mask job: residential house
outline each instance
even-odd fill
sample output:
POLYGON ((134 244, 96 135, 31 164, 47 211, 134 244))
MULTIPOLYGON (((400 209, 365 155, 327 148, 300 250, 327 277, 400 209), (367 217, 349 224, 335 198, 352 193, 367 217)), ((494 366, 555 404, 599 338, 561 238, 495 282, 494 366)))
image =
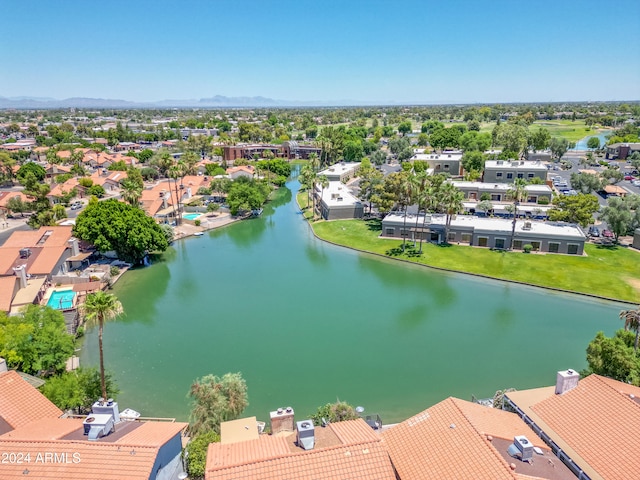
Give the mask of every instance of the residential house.
POLYGON ((165 480, 182 478, 183 470, 181 458, 182 435, 187 423, 167 421, 135 421, 137 412, 126 410, 120 412, 117 402, 95 402, 90 416, 78 418, 65 417, 60 410, 14 371, 0 371, 0 451, 16 461, 0 462, 0 477, 4 480, 58 478, 68 480, 165 480))
POLYGON ((483 183, 514 183, 515 179, 519 178, 529 181, 534 178, 538 178, 544 182, 546 181, 548 170, 546 164, 540 161, 522 161, 486 160, 483 176, 483 183))
POLYGON ((340 182, 345 183, 357 176, 361 165, 359 162, 353 163, 340 162, 330 166, 318 173, 318 176, 324 176, 331 182, 340 182))
POLYGON ((32 199, 20 191, 5 191, 0 193, 0 216, 5 216, 9 214, 10 210, 8 207, 8 203, 11 198, 20 198, 24 202, 28 202, 32 199))
POLYGON ((71 167, 67 165, 53 164, 47 163, 44 167, 46 172, 45 179, 49 181, 49 183, 54 183, 56 177, 60 175, 67 174, 71 173, 71 167))
MULTIPOLYGON (((449 243, 456 243, 495 249, 504 249, 510 247, 513 219, 485 218, 469 215, 452 215, 448 233, 446 233, 446 216, 439 214, 414 214, 405 215, 392 212, 382 220, 382 237, 421 239, 439 244, 444 242, 446 238, 449 243)), ((534 251, 575 255, 583 255, 586 235, 580 226, 561 222, 540 222, 528 220, 516 220, 515 237, 511 248, 521 251, 525 245, 531 245, 534 251)))
POLYGON ((255 167, 251 165, 243 166, 231 167, 226 170, 227 175, 233 180, 240 178, 238 177, 243 177, 251 179, 255 177, 255 167))
POLYGON ((393 426, 381 434, 383 444, 388 452, 399 480, 447 479, 504 480, 544 479, 553 480, 575 480, 575 476, 554 456, 553 452, 516 414, 450 397, 397 425, 393 426), (518 446, 524 447, 521 451, 518 446))
MULTIPOLYGON (((513 202, 508 193, 512 188, 512 184, 504 183, 494 183, 461 181, 451 181, 452 184, 464 193, 466 199, 471 200, 481 200, 483 196, 492 202, 513 202)), ((552 189, 548 185, 542 184, 531 184, 525 186, 526 193, 522 203, 539 204, 546 205, 550 203, 553 195, 552 189)))
POLYGON ((410 161, 419 161, 426 162, 434 174, 446 173, 452 176, 459 176, 462 172, 462 166, 461 161, 463 153, 459 151, 446 151, 446 150, 440 153, 433 153, 429 154, 423 153, 417 153, 411 157, 410 161))
POLYGON ((358 198, 351 194, 346 186, 340 181, 331 181, 326 189, 319 184, 315 184, 314 194, 317 199, 316 205, 321 217, 327 220, 362 218, 364 214, 364 205, 358 198))
MULTIPOLYGON (((292 416, 290 429, 283 430, 276 435, 251 435, 250 439, 243 439, 247 435, 226 441, 224 434, 221 442, 210 444, 208 448, 205 476, 205 480, 240 479, 272 480, 293 479, 307 479, 340 480, 344 479, 397 480, 393 467, 379 435, 362 419, 353 420, 329 424, 325 427, 314 427, 310 419, 296 422, 297 428, 294 432, 292 416)), ((247 419, 247 428, 256 431, 255 419, 247 419)))
POLYGON ((43 297, 47 286, 54 275, 69 272, 69 261, 73 261, 81 255, 77 239, 72 237, 72 226, 49 226, 30 231, 14 231, 0 248, 0 278, 7 277, 12 280, 2 280, 4 288, 13 292, 9 295, 5 290, 3 297, 3 308, 7 307, 7 298, 11 296, 10 309, 4 311, 16 312, 21 307, 28 304, 39 302, 43 297))
POLYGON ((640 449, 640 437, 637 432, 640 425, 640 388, 605 377, 593 374, 581 380, 579 373, 573 370, 557 372, 555 386, 545 387, 505 393, 507 402, 517 413, 575 474, 579 479, 594 480, 638 478, 640 470, 640 458, 637 454, 640 449))
POLYGON ((640 152, 640 143, 617 143, 606 146, 606 158, 609 159, 625 160, 628 157, 634 153, 640 152))

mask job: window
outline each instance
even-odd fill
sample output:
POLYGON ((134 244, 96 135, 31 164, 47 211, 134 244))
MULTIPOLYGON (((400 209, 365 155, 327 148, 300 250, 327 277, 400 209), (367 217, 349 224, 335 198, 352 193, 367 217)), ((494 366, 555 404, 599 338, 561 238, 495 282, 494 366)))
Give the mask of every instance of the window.
POLYGON ((534 173, 528 173, 527 176, 528 178, 532 178, 534 177, 534 173))
POLYGON ((491 201, 501 201, 501 195, 499 194, 491 194, 491 201))
POLYGON ((529 243, 532 245, 534 251, 539 251, 540 249, 540 242, 538 241, 533 241, 529 243))
POLYGON ((444 164, 444 168, 445 170, 449 170, 449 166, 448 164, 444 164))
POLYGON ((503 174, 502 172, 497 172, 496 175, 497 178, 502 178, 503 174))
POLYGON ((513 177, 513 173, 507 173, 507 179, 512 179, 513 177))
POLYGON ((518 173, 517 176, 517 178, 524 178, 524 174, 522 173, 518 173))
POLYGON ((485 247, 487 247, 488 242, 488 238, 486 237, 478 237, 478 246, 485 247))
POLYGON ((471 243, 471 234, 469 233, 462 233, 461 236, 461 242, 464 243, 471 243))
POLYGON ((570 254, 574 255, 578 254, 578 245, 576 244, 569 244, 568 247, 567 253, 570 254))
POLYGON ((518 250, 522 250, 522 246, 523 246, 522 240, 514 240, 512 246, 513 249, 518 250))
POLYGON ((449 232, 447 238, 448 242, 451 242, 456 241, 456 233, 454 232, 449 232))
POLYGON ((530 203, 537 203, 537 196, 528 196, 527 198, 527 202, 530 203))
POLYGON ((501 238, 496 238, 495 241, 495 248, 498 249, 504 249, 505 247, 505 239, 501 238))
POLYGON ((548 251, 551 253, 558 253, 559 249, 559 243, 554 242, 550 242, 548 251))
POLYGON ((400 235, 401 237, 406 236, 408 236, 408 230, 404 229, 401 228, 400 231, 400 235))
POLYGON ((395 232, 395 228, 386 228, 386 235, 391 236, 393 236, 395 232))

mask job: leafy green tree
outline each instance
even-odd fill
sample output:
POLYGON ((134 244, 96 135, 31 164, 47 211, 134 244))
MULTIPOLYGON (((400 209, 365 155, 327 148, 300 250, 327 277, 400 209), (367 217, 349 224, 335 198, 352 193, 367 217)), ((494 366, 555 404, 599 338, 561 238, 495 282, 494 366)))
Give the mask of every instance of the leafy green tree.
POLYGON ((588 226, 589 224, 593 223, 593 214, 599 210, 599 205, 598 200, 594 195, 582 193, 574 196, 564 195, 558 196, 553 199, 553 208, 549 210, 549 219, 552 221, 560 221, 579 224, 584 227, 588 226))
POLYGON ((410 121, 404 121, 399 124, 398 129, 399 133, 400 133, 404 136, 412 131, 412 125, 410 121))
POLYGON ((100 185, 91 185, 86 191, 88 195, 94 196, 98 198, 102 198, 105 194, 106 193, 104 188, 100 185))
POLYGON ((550 142, 549 147, 555 159, 560 159, 567 151, 571 146, 570 142, 564 138, 553 137, 550 142))
POLYGON ((612 168, 608 168, 601 172, 601 176, 607 184, 611 184, 615 185, 624 179, 624 174, 620 170, 612 168))
POLYGON ((600 215, 601 219, 606 222, 612 232, 614 233, 617 242, 620 235, 625 235, 630 228, 634 217, 629 207, 629 203, 624 201, 621 197, 609 197, 607 201, 607 206, 602 211, 600 215))
POLYGON ((98 335, 100 366, 100 376, 101 394, 102 398, 107 399, 107 387, 104 363, 103 338, 104 322, 115 318, 122 313, 122 306, 115 295, 106 293, 103 291, 98 291, 87 296, 85 302, 81 307, 82 314, 87 322, 97 322, 98 326, 98 335))
POLYGON ((240 372, 236 373, 227 373, 220 378, 214 375, 208 375, 197 380, 191 385, 189 396, 192 400, 192 406, 189 419, 190 425, 189 430, 192 435, 197 435, 208 432, 220 433, 220 424, 225 421, 237 419, 248 405, 247 385, 240 372))
POLYGON ((361 169, 360 174, 360 181, 359 183, 361 196, 362 200, 369 203, 369 213, 371 213, 373 199, 382 192, 384 181, 384 177, 382 173, 372 167, 367 169, 361 169))
POLYGON ((527 146, 527 129, 521 125, 512 123, 505 123, 500 125, 497 136, 497 142, 504 147, 504 150, 518 153, 522 152, 527 146))
POLYGON ((530 133, 530 144, 535 150, 540 151, 547 149, 550 145, 551 141, 551 136, 549 130, 541 127, 534 131, 530 133))
POLYGON ((0 184, 7 182, 12 182, 14 177, 14 171, 13 169, 16 164, 16 160, 9 155, 5 152, 0 152, 0 184))
POLYGON ((396 138, 389 140, 388 146, 391 153, 397 155, 404 150, 411 146, 408 138, 402 137, 400 138, 396 138))
POLYGON ((232 215, 236 215, 242 211, 255 210, 260 208, 266 201, 270 192, 270 187, 265 183, 243 177, 239 177, 237 180, 233 181, 229 190, 227 198, 227 202, 229 206, 232 215))
POLYGON ((353 406, 346 402, 338 400, 336 402, 327 404, 319 407, 316 411, 309 416, 313 421, 314 425, 318 426, 322 425, 323 419, 331 423, 352 420, 359 418, 359 416, 353 406))
MULTIPOLYGON (((41 390, 44 395, 61 410, 71 410, 76 414, 85 414, 90 412, 93 404, 101 395, 100 372, 94 367, 81 367, 73 371, 49 378, 41 390)), ((105 379, 110 398, 115 398, 120 391, 108 371, 105 375, 105 379)))
POLYGON ((593 191, 599 191, 602 187, 602 181, 597 175, 585 173, 572 173, 570 178, 571 184, 574 189, 585 194, 589 194, 593 191))
POLYGON ((25 185, 28 174, 31 173, 35 178, 39 182, 43 182, 46 176, 46 170, 41 166, 37 164, 32 162, 28 162, 21 166, 17 172, 16 176, 19 182, 23 185, 25 185))
POLYGON ((5 312, 0 312, 0 356, 5 359, 9 367, 17 369, 30 374, 47 376, 65 371, 66 360, 74 353, 74 337, 67 333, 64 318, 61 312, 46 306, 28 305, 19 315, 9 316, 5 312))
POLYGON ((587 147, 591 149, 599 149, 600 147, 600 139, 597 137, 590 137, 587 142, 587 147))
POLYGON ((213 431, 203 433, 199 434, 192 438, 185 449, 184 456, 186 460, 186 468, 190 478, 195 479, 204 478, 206 467, 207 452, 209 444, 213 443, 220 442, 220 435, 213 431))
POLYGON ((606 376, 633 385, 640 386, 640 356, 635 352, 633 347, 635 339, 635 335, 630 331, 619 329, 611 339, 605 336, 603 332, 598 332, 595 338, 589 344, 587 348, 587 355, 588 369, 586 373, 595 373, 599 375, 606 376))
POLYGON ((466 152, 475 151, 483 152, 488 149, 491 145, 491 135, 488 133, 483 133, 481 134, 476 131, 468 131, 461 136, 459 140, 459 144, 462 149, 466 152))
POLYGON ((22 198, 18 196, 8 199, 6 206, 9 211, 13 213, 20 213, 23 217, 25 212, 31 211, 31 207, 29 203, 22 200, 22 198))
POLYGON ((461 159, 464 170, 468 172, 471 171, 483 171, 485 163, 485 156, 479 151, 465 151, 461 159))
MULTIPOLYGON (((175 236, 174 230, 172 226, 167 224, 161 224, 160 227, 162 231, 162 232, 165 236, 167 243, 167 244, 171 244, 174 240, 174 236, 175 236)), ((219 205, 211 203, 207 207, 214 206, 214 205, 219 208, 219 205)), ((207 210, 210 211, 209 207, 207 210)))
POLYGON ((378 151, 373 152, 370 157, 371 162, 376 165, 382 165, 386 162, 387 158, 387 154, 381 150, 376 150, 378 151))
POLYGON ((134 263, 140 262, 149 251, 165 251, 168 245, 166 239, 160 228, 152 218, 148 216, 140 209, 112 199, 104 201, 90 203, 77 218, 74 228, 74 235, 95 245, 98 251, 103 252, 114 250, 121 259, 134 263))

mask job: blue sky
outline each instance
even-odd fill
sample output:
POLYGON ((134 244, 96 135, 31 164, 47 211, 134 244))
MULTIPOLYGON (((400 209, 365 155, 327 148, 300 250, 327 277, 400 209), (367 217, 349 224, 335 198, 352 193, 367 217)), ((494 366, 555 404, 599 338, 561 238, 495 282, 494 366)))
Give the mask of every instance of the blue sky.
POLYGON ((345 100, 385 103, 502 102, 605 100, 640 100, 640 2, 636 0, 602 1, 580 0, 438 0, 412 1, 290 0, 142 0, 1 0, 0 5, 0 96, 71 97, 90 97, 146 101, 224 96, 257 96, 296 101, 338 102, 345 100))

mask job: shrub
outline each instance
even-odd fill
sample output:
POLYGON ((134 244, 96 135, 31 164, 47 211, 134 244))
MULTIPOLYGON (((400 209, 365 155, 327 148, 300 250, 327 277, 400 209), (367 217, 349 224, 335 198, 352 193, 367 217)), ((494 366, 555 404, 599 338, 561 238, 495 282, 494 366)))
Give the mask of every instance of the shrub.
POLYGON ((197 218, 194 222, 195 226, 199 226, 198 227, 201 225, 201 221, 198 219, 197 218))
POLYGON ((220 442, 220 436, 215 432, 211 431, 197 435, 193 438, 191 440, 184 450, 183 456, 186 460, 186 464, 187 472, 191 478, 204 478, 207 453, 209 443, 220 442))
POLYGON ((547 205, 549 204, 549 200, 548 197, 540 197, 538 200, 538 204, 541 205, 547 205))
POLYGON ((120 269, 116 266, 111 266, 110 271, 110 273, 111 277, 115 277, 115 276, 119 275, 120 271, 120 269))
POLYGON ((309 416, 314 421, 314 425, 321 425, 323 418, 331 422, 338 422, 347 420, 351 420, 359 418, 353 406, 345 402, 339 400, 334 403, 330 403, 320 407, 318 409, 315 413, 309 416))
POLYGON ((523 252, 525 253, 529 253, 533 250, 533 246, 530 244, 525 244, 523 247, 523 252))

